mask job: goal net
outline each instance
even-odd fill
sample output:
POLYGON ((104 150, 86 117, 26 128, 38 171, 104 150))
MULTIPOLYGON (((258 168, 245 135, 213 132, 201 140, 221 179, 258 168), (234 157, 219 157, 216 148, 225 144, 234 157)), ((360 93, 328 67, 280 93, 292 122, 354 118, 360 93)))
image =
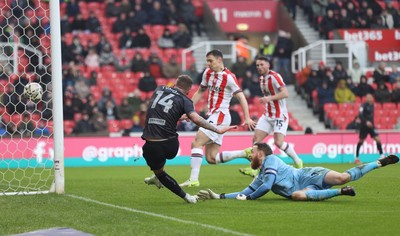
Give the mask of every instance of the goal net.
MULTIPOLYGON (((55 99, 55 94, 62 93, 61 86, 61 78, 55 72, 55 67, 59 70, 61 64, 58 60, 56 64, 51 56, 50 15, 50 1, 34 0, 1 0, 0 5, 0 128, 0 195, 28 194, 47 193, 56 189, 55 177, 59 171, 63 171, 63 160, 57 160, 63 157, 63 153, 57 150, 63 145, 54 146, 63 136, 55 135, 55 128, 62 132, 62 107, 61 114, 56 115, 55 104, 59 104, 61 99, 55 99), (23 96, 24 85, 31 82, 38 82, 44 90, 42 99, 38 102, 32 102, 23 96), (59 121, 61 116, 61 128, 55 126, 56 120, 59 121), (57 77, 60 82, 55 81, 57 77)), ((60 189, 56 192, 62 193, 64 188, 62 178, 60 189)), ((59 27, 53 26, 55 30, 51 29, 51 33, 59 31, 59 27)))

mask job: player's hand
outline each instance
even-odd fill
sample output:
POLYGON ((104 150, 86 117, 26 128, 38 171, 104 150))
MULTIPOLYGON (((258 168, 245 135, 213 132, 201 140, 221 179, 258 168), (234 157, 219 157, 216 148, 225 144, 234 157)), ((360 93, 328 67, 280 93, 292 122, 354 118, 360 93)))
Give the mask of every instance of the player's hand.
POLYGON ((259 99, 262 104, 266 104, 271 101, 271 96, 265 96, 263 97, 262 97, 259 99))
POLYGON ((185 114, 184 114, 180 117, 179 121, 180 121, 184 120, 189 122, 190 121, 189 117, 185 114))
POLYGON ((371 128, 373 126, 372 123, 373 122, 368 121, 367 120, 366 125, 371 128))
POLYGON ((238 194, 236 197, 237 200, 247 200, 247 196, 243 194, 238 194))
POLYGON ((197 195, 199 198, 204 200, 211 199, 220 199, 220 194, 218 194, 214 192, 210 189, 206 189, 208 190, 200 190, 197 195))
POLYGON ((247 125, 249 129, 250 130, 254 130, 254 129, 256 126, 256 122, 249 118, 250 119, 246 119, 245 122, 240 126, 243 126, 247 125))
POLYGON ((236 124, 235 126, 229 126, 222 128, 217 129, 220 131, 216 133, 220 134, 224 134, 224 133, 233 129, 237 129, 237 128, 236 124))

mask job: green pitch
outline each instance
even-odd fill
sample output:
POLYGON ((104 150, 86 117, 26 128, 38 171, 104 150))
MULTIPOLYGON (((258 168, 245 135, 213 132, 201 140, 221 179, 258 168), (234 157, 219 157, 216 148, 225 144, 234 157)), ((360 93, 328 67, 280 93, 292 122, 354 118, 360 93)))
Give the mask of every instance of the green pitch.
MULTIPOLYGON (((397 224, 400 220, 400 165, 395 165, 372 171, 361 179, 350 184, 355 187, 357 193, 355 197, 342 196, 321 202, 294 202, 270 193, 256 201, 219 200, 201 201, 191 206, 167 190, 145 185, 143 179, 151 174, 147 167, 70 168, 66 169, 66 195, 6 196, 0 197, 0 236, 58 227, 66 227, 97 235, 260 235, 400 235, 400 228, 397 224)), ((214 166, 206 165, 201 168, 201 187, 187 189, 188 193, 195 194, 201 189, 210 188, 218 193, 242 190, 252 179, 237 172, 240 165, 224 165, 214 166)), ((166 170, 179 182, 185 181, 189 174, 189 166, 167 166, 166 170)), ((354 165, 323 165, 329 168, 343 172, 354 165)))

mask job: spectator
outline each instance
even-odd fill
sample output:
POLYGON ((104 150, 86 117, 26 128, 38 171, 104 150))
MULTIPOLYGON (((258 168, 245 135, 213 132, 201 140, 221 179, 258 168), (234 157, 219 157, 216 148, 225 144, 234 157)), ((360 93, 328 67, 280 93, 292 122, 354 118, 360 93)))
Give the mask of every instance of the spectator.
POLYGON ((152 53, 149 58, 148 66, 151 77, 152 75, 154 78, 158 78, 163 77, 162 70, 162 62, 157 53, 152 53))
POLYGON ((174 33, 172 37, 174 41, 174 44, 176 48, 187 48, 191 46, 192 42, 192 38, 189 33, 186 26, 182 23, 181 22, 178 26, 178 31, 174 33))
POLYGON ((383 9, 381 14, 379 18, 382 20, 382 25, 384 28, 393 29, 394 25, 394 20, 392 14, 390 13, 385 9, 383 9))
POLYGON ((143 26, 137 17, 135 11, 130 11, 128 14, 128 26, 131 30, 131 32, 138 32, 139 29, 143 27, 143 26))
POLYGON ((143 92, 149 92, 153 91, 157 88, 157 84, 154 77, 147 71, 145 71, 143 76, 144 77, 140 78, 138 86, 139 90, 143 92))
POLYGON ((146 11, 142 9, 141 5, 139 4, 141 3, 139 3, 135 5, 136 18, 139 24, 143 25, 148 23, 148 15, 146 11))
POLYGON ((353 28, 353 26, 352 22, 351 17, 348 16, 348 12, 347 12, 346 8, 342 8, 341 10, 340 8, 340 19, 337 23, 337 28, 346 29, 353 28))
POLYGON ((99 56, 96 51, 95 48, 90 48, 84 62, 85 62, 85 65, 91 69, 95 68, 99 68, 100 64, 99 60, 99 56))
POLYGON ((71 24, 71 28, 73 32, 78 32, 87 30, 86 28, 87 22, 86 24, 86 19, 85 21, 80 13, 79 13, 74 19, 71 24))
POLYGON ((151 44, 151 42, 150 38, 145 32, 143 28, 141 28, 137 31, 139 32, 133 37, 133 47, 138 48, 150 48, 151 44))
MULTIPOLYGON (((301 75, 298 79, 296 75, 297 83, 295 84, 296 88, 296 91, 299 92, 301 91, 302 93, 305 92, 305 86, 307 82, 310 75, 311 75, 313 62, 311 61, 307 61, 307 65, 301 70, 301 75)), ((316 71, 315 72, 316 74, 316 71)))
POLYGON ((238 55, 237 60, 231 67, 231 72, 233 72, 236 76, 238 78, 244 78, 246 71, 248 67, 248 65, 245 58, 243 56, 239 56, 238 55))
POLYGON ((80 79, 75 82, 75 90, 77 94, 80 99, 86 99, 88 95, 90 95, 91 92, 89 87, 85 78, 81 79, 80 79))
POLYGON ((90 119, 89 115, 83 111, 81 119, 76 121, 76 124, 73 131, 74 134, 85 134, 93 132, 95 132, 94 126, 90 119))
POLYGON ((115 58, 114 65, 115 69, 120 72, 121 72, 125 71, 130 70, 131 66, 132 66, 131 63, 127 57, 126 53, 123 49, 120 53, 120 56, 117 58, 115 58))
POLYGON ((134 72, 141 72, 145 71, 149 69, 148 65, 143 58, 141 53, 140 52, 136 52, 134 56, 131 61, 131 71, 134 72))
POLYGON ((167 2, 166 16, 167 16, 169 26, 170 25, 177 25, 180 21, 181 19, 179 14, 175 5, 172 1, 168 1, 170 2, 167 2))
POLYGON ((231 124, 229 125, 241 125, 242 123, 242 121, 239 113, 234 108, 233 110, 231 106, 229 110, 231 117, 231 124))
POLYGON ((174 46, 174 41, 173 41, 171 33, 169 29, 167 28, 166 27, 163 33, 159 38, 157 42, 159 47, 163 49, 169 48, 173 48, 174 46))
POLYGON ((397 103, 397 106, 400 102, 400 78, 399 76, 396 80, 396 84, 395 82, 393 86, 392 97, 392 102, 397 103))
POLYGON ((89 86, 96 86, 97 84, 97 72, 94 70, 93 69, 90 73, 89 82, 89 86))
POLYGON ((296 9, 297 1, 293 0, 285 0, 283 1, 288 12, 292 14, 292 19, 295 20, 296 18, 296 9))
POLYGON ((274 53, 273 55, 276 60, 275 67, 275 71, 276 71, 281 74, 283 79, 286 84, 290 84, 291 80, 290 64, 291 54, 293 50, 293 43, 291 38, 291 34, 288 32, 283 31, 279 31, 278 36, 277 44, 275 48, 274 53))
POLYGON ((328 82, 326 81, 322 81, 322 85, 317 88, 318 100, 318 109, 319 119, 320 121, 324 121, 324 105, 328 103, 335 103, 334 92, 334 90, 328 86, 328 82))
POLYGON ((100 99, 98 101, 97 106, 101 112, 105 111, 106 109, 106 103, 109 101, 111 101, 114 106, 116 106, 116 103, 111 91, 110 92, 109 88, 105 87, 104 89, 103 87, 102 95, 100 99))
POLYGON ((244 93, 247 98, 249 97, 252 98, 256 97, 260 97, 264 96, 261 90, 260 86, 260 82, 258 77, 254 74, 252 74, 250 70, 247 70, 243 79, 242 84, 242 88, 244 93))
POLYGON ((137 89, 136 90, 130 93, 129 92, 128 98, 128 102, 129 104, 132 108, 135 114, 139 109, 140 104, 144 102, 143 101, 140 96, 140 91, 141 90, 137 89))
POLYGON ((389 77, 386 72, 385 70, 386 64, 385 62, 380 62, 377 68, 376 67, 373 73, 374 82, 377 84, 381 83, 379 82, 385 82, 383 83, 389 82, 389 77))
POLYGON ((327 11, 331 10, 334 14, 336 16, 338 16, 340 13, 340 9, 341 9, 339 5, 336 2, 336 0, 328 0, 328 4, 326 8, 326 12, 327 11))
POLYGON ((29 114, 25 113, 22 117, 22 122, 19 122, 18 128, 17 129, 19 133, 23 136, 28 137, 32 137, 33 132, 35 128, 35 126, 31 119, 29 114))
POLYGON ((141 127, 145 127, 146 118, 147 112, 147 104, 146 102, 142 102, 144 103, 140 104, 139 109, 135 114, 135 116, 138 116, 140 121, 139 122, 139 123, 141 127))
POLYGON ((201 36, 200 22, 198 18, 195 13, 195 8, 190 0, 182 0, 179 5, 179 12, 183 22, 188 28, 190 35, 193 35, 192 30, 193 26, 195 26, 197 35, 200 36, 201 36))
POLYGON ((105 45, 104 49, 100 52, 100 57, 99 61, 101 66, 108 65, 114 65, 115 57, 112 51, 110 46, 106 45, 105 45))
POLYGON ((353 2, 349 1, 348 1, 346 5, 346 7, 347 15, 350 20, 352 26, 350 27, 353 28, 358 27, 358 20, 357 22, 358 17, 358 13, 354 6, 353 2))
POLYGON ((64 99, 63 106, 63 119, 66 120, 74 120, 74 115, 76 111, 72 104, 72 99, 64 99))
MULTIPOLYGON (((315 70, 311 70, 311 72, 305 84, 304 83, 304 88, 307 98, 311 99, 311 95, 313 91, 314 90, 321 86, 322 82, 322 78, 319 77, 317 71, 315 70)), ((311 101, 309 99, 309 105, 311 101)))
POLYGON ((79 38, 76 36, 75 36, 72 41, 72 43, 69 47, 69 49, 68 49, 71 54, 72 58, 75 63, 79 63, 83 62, 83 60, 84 48, 80 42, 79 38))
POLYGON ((123 33, 119 39, 119 48, 122 49, 126 49, 133 48, 134 44, 134 40, 132 36, 131 30, 128 26, 124 31, 123 33))
POLYGON ((271 42, 270 37, 267 35, 266 34, 263 38, 263 42, 259 47, 259 54, 263 56, 265 56, 272 61, 272 56, 274 52, 275 48, 275 45, 272 43, 271 42))
POLYGON ((118 108, 118 109, 120 116, 121 119, 132 119, 132 118, 134 114, 134 108, 129 104, 128 97, 124 97, 126 98, 123 98, 121 103, 118 108))
POLYGON ((50 136, 50 131, 48 127, 46 126, 46 122, 44 120, 40 120, 37 125, 37 126, 33 132, 33 135, 39 137, 43 136, 47 137, 50 136))
POLYGON ((141 126, 141 121, 139 116, 135 115, 133 118, 133 124, 130 130, 130 132, 143 132, 143 126, 141 126))
POLYGON ((393 84, 397 82, 397 78, 400 78, 400 70, 398 66, 394 64, 393 66, 392 64, 392 69, 390 73, 389 74, 389 82, 393 84))
POLYGON ((334 12, 331 10, 327 10, 327 13, 323 18, 320 24, 319 28, 320 36, 321 36, 325 39, 329 39, 329 33, 336 28, 337 24, 336 20, 334 16, 334 12))
POLYGON ((348 74, 351 78, 354 84, 356 84, 360 83, 361 76, 363 75, 363 72, 361 68, 360 67, 358 60, 354 60, 353 62, 353 66, 350 70, 349 68, 348 74))
POLYGON ((98 54, 102 51, 103 51, 107 44, 108 46, 108 47, 112 49, 112 47, 108 40, 107 39, 104 34, 101 34, 100 37, 100 39, 97 45, 96 44, 96 49, 98 54))
POLYGON ((377 89, 376 89, 374 97, 375 97, 375 101, 381 103, 391 102, 391 94, 388 88, 385 83, 381 82, 379 82, 378 85, 377 89))
POLYGON ((128 13, 133 11, 133 9, 130 2, 128 1, 130 0, 122 0, 120 4, 120 8, 121 14, 127 14, 128 16, 128 13))
POLYGON ((90 11, 88 19, 86 21, 86 29, 93 33, 100 33, 101 31, 101 25, 98 19, 93 11, 90 11))
POLYGON ((182 74, 182 70, 181 65, 177 63, 176 58, 175 56, 171 56, 166 64, 163 65, 162 70, 163 75, 167 78, 176 78, 180 75, 182 74))
POLYGON ((129 28, 128 24, 127 15, 125 13, 121 13, 118 18, 114 23, 112 28, 112 32, 115 33, 120 33, 124 31, 128 26, 129 28))
POLYGON ((348 88, 345 80, 340 80, 334 92, 334 97, 336 102, 339 103, 351 103, 355 101, 355 96, 353 92, 348 88))
POLYGON ((107 121, 108 120, 120 120, 119 112, 118 109, 117 105, 110 100, 107 100, 104 108, 101 110, 100 110, 105 116, 107 121))
POLYGON ((61 35, 63 35, 67 33, 71 33, 72 31, 71 26, 69 21, 68 16, 67 14, 63 14, 61 17, 60 26, 61 31, 61 35))
POLYGON ((193 84, 198 84, 202 81, 199 81, 199 75, 200 75, 197 70, 196 68, 196 64, 194 63, 192 64, 191 64, 189 68, 183 73, 191 77, 193 81, 193 84))
POLYGON ((107 18, 108 17, 116 17, 120 15, 121 11, 121 9, 115 4, 115 0, 107 0, 105 10, 107 18))
POLYGON ((74 19, 79 13, 80 15, 80 8, 78 2, 75 0, 71 0, 67 2, 66 12, 69 17, 73 17, 74 19))
POLYGON ((166 14, 166 12, 161 8, 161 4, 159 1, 155 1, 154 0, 152 9, 148 12, 148 23, 152 24, 153 25, 164 25, 168 24, 168 20, 166 14))
POLYGON ((337 84, 338 81, 342 80, 346 80, 348 76, 346 71, 344 70, 341 62, 339 61, 337 61, 334 69, 332 73, 332 74, 334 78, 335 83, 337 84))
POLYGON ((367 95, 368 94, 374 94, 374 90, 372 86, 367 83, 367 77, 364 75, 363 74, 360 78, 360 82, 359 84, 355 86, 354 91, 355 95, 359 97, 363 97, 367 95))
POLYGON ((323 17, 326 13, 326 8, 328 4, 328 0, 314 0, 312 4, 312 7, 314 18, 313 22, 315 30, 316 29, 318 29, 319 24, 318 19, 323 17))
POLYGON ((95 132, 102 132, 107 131, 108 125, 106 120, 104 114, 99 111, 98 107, 94 107, 92 111, 92 115, 90 119, 90 121, 92 124, 95 132))

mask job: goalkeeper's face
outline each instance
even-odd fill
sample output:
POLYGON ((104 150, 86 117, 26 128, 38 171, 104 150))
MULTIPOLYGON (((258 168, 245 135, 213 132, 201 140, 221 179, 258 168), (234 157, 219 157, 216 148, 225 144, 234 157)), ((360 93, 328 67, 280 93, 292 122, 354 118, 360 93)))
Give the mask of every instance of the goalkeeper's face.
POLYGON ((264 153, 262 151, 258 150, 257 146, 253 146, 251 156, 251 168, 253 169, 257 169, 261 167, 264 156, 264 153))

